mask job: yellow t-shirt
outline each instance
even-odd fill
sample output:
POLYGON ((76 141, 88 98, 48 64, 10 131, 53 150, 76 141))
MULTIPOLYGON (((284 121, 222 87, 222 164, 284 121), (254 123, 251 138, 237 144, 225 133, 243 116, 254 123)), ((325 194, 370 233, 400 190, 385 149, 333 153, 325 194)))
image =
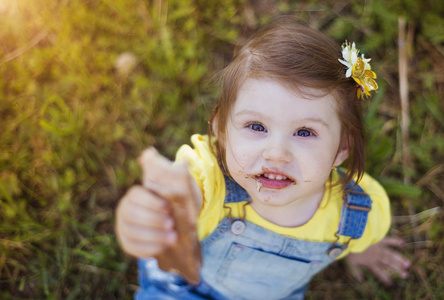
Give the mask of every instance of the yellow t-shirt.
MULTIPOLYGON (((196 134, 191 137, 194 149, 187 145, 181 146, 176 155, 176 161, 187 161, 191 174, 198 184, 202 192, 203 202, 200 214, 197 222, 198 234, 200 241, 214 231, 221 220, 228 215, 229 210, 223 208, 225 196, 225 183, 223 174, 218 164, 217 159, 211 151, 208 142, 208 137, 196 134)), ((324 196, 316 212, 308 222, 298 227, 283 227, 269 222, 256 213, 250 204, 245 206, 246 220, 276 233, 295 238, 304 240, 326 242, 334 242, 341 212, 343 191, 340 185, 333 186, 327 181, 324 196)), ((359 183, 360 187, 372 198, 372 206, 364 233, 361 238, 350 241, 348 249, 341 254, 340 259, 350 252, 361 252, 371 245, 381 240, 386 234, 390 225, 390 208, 388 196, 382 186, 367 174, 365 174, 359 183)), ((243 214, 243 207, 245 202, 225 204, 231 208, 231 214, 233 218, 241 218, 243 214)), ((350 238, 341 236, 338 243, 344 243, 350 238)), ((333 172, 333 182, 339 179, 339 173, 333 172)))

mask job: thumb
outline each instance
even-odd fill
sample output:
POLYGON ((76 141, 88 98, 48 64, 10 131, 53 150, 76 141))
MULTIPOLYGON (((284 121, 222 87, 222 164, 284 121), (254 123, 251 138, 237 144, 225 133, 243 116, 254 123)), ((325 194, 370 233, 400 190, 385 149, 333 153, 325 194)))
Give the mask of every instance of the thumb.
POLYGON ((172 167, 172 162, 167 159, 158 153, 158 152, 153 146, 144 150, 141 154, 138 160, 140 166, 142 170, 142 182, 143 186, 148 187, 153 182, 163 185, 164 181, 168 182, 168 170, 172 167))
POLYGON ((138 160, 142 170, 142 184, 145 188, 165 199, 172 199, 178 196, 188 195, 192 183, 188 182, 192 179, 188 171, 188 166, 184 163, 177 163, 175 164, 171 161, 158 153, 158 152, 153 146, 144 150, 141 154, 138 160))
MULTIPOLYGON (((364 275, 361 269, 358 264, 351 259, 347 259, 347 266, 352 276, 359 282, 363 282, 364 280, 364 275)), ((354 254, 349 254, 349 256, 352 255, 354 254)))
POLYGON ((362 271, 359 267, 355 266, 350 266, 349 268, 352 275, 358 282, 363 282, 364 280, 364 276, 362 271))

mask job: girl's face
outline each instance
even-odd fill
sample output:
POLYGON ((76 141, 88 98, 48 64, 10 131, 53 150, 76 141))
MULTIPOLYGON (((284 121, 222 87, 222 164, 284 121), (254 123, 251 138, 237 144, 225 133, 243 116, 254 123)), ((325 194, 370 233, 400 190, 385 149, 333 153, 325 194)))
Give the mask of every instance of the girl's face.
POLYGON ((275 81, 266 79, 247 79, 241 88, 227 123, 225 147, 227 167, 231 175, 252 197, 253 207, 294 207, 318 205, 324 193, 324 185, 328 178, 333 166, 337 166, 347 158, 348 152, 346 143, 341 143, 341 124, 336 112, 336 103, 332 95, 309 99, 299 96, 275 81))

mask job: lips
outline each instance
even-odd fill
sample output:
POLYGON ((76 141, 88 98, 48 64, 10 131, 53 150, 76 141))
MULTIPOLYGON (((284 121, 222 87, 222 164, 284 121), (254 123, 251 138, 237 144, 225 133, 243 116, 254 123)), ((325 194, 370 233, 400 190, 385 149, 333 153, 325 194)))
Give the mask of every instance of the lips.
POLYGON ((288 186, 296 184, 296 180, 291 179, 287 174, 277 171, 267 169, 263 168, 264 173, 255 176, 255 178, 258 182, 262 184, 263 187, 273 189, 282 189, 288 186))

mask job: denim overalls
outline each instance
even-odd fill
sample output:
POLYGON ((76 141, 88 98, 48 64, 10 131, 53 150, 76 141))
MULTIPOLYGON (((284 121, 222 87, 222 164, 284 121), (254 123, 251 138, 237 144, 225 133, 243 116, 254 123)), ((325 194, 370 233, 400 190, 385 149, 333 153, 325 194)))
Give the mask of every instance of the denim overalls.
MULTIPOLYGON (((308 283, 312 277, 323 269, 337 258, 347 246, 335 243, 306 241, 281 235, 244 220, 235 219, 225 217, 212 233, 201 241, 203 264, 201 271, 201 282, 196 286, 189 285, 180 276, 160 270, 155 259, 139 259, 139 273, 140 289, 136 292, 135 299, 255 299, 303 299, 308 283)), ((340 221, 336 235, 348 236, 352 239, 360 238, 364 231, 371 206, 371 199, 359 186, 353 187, 354 181, 345 188, 350 191, 344 198, 340 221)), ((230 178, 225 177, 226 189, 225 203, 250 201, 250 197, 246 191, 230 178)))

